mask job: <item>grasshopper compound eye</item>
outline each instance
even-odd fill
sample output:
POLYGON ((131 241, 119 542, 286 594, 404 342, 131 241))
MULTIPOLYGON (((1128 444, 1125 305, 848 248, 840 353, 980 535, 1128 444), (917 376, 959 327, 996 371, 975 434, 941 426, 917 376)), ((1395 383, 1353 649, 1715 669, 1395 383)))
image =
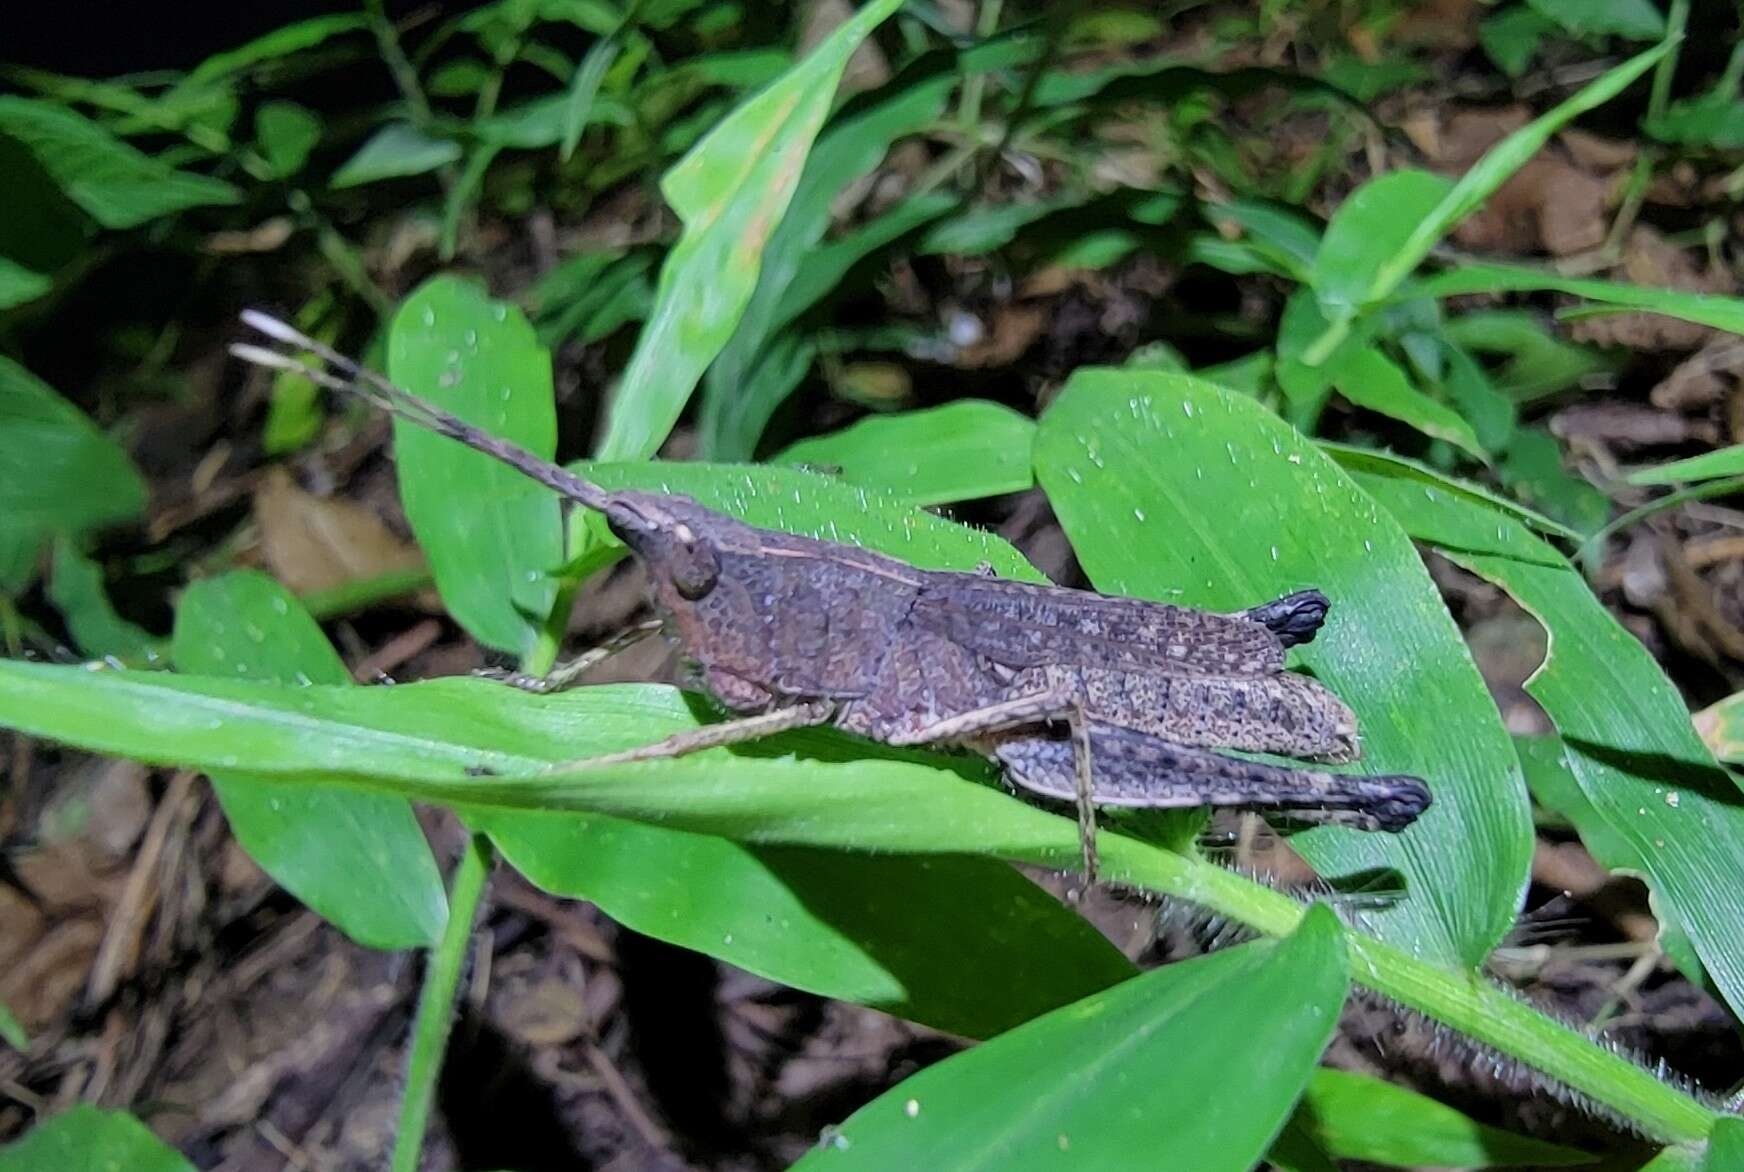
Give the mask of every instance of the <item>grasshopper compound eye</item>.
POLYGON ((712 544, 696 539, 687 527, 681 525, 672 546, 668 573, 675 588, 681 597, 691 601, 699 600, 713 590, 720 576, 720 563, 712 544))

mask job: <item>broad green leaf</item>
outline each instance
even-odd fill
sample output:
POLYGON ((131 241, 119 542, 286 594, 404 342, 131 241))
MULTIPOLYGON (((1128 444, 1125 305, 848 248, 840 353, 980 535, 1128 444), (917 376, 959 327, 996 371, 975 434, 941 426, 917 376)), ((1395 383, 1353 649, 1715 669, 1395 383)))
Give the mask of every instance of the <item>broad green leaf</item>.
POLYGON ((388 179, 423 174, 458 160, 463 153, 461 145, 452 139, 435 137, 409 123, 397 122, 381 127, 330 177, 328 186, 336 190, 388 179))
MULTIPOLYGON (((1595 861, 1609 871, 1631 874, 1645 881, 1649 873, 1632 845, 1596 812, 1582 790, 1569 764, 1563 742, 1556 736, 1515 736, 1516 747, 1529 788, 1539 804, 1568 820, 1595 861)), ((1685 933, 1660 899, 1651 899, 1660 928, 1659 941, 1664 952, 1692 983, 1701 986, 1707 983, 1700 961, 1685 933)))
POLYGON ((986 562, 1001 576, 1036 582, 1046 580, 1015 548, 995 535, 930 514, 902 496, 801 470, 761 465, 643 462, 616 464, 576 462, 570 468, 606 487, 680 493, 750 524, 828 541, 872 549, 925 569, 969 571, 986 562))
MULTIPOLYGON (((361 945, 383 949, 427 947, 439 940, 448 914, 442 880, 414 812, 404 798, 218 774, 211 780, 237 841, 274 880, 361 945)), ((239 571, 192 584, 178 606, 172 647, 178 671, 289 683, 345 685, 350 675, 314 621, 290 593, 272 579, 257 572, 239 571)))
POLYGON ((1463 641, 1404 531, 1319 450, 1255 402, 1179 374, 1078 371, 1041 420, 1036 442, 1037 473, 1090 579, 1102 590, 1228 612, 1311 586, 1323 590, 1333 603, 1326 627, 1314 643, 1299 649, 1300 661, 1354 709, 1362 725, 1366 772, 1411 774, 1426 779, 1436 802, 1412 827, 1397 835, 1324 828, 1292 839, 1318 870, 1329 877, 1394 870, 1405 877, 1405 897, 1368 915, 1374 932, 1435 962, 1476 966, 1511 926, 1526 881, 1532 842, 1527 799, 1510 741, 1463 641))
POLYGON ((1438 1168, 1557 1167, 1593 1163, 1594 1157, 1574 1149, 1508 1133, 1476 1122, 1458 1111, 1415 1092, 1375 1078, 1333 1069, 1321 1069, 1312 1074, 1293 1120, 1327 1152, 1341 1159, 1404 1167, 1433 1166, 1438 1168))
POLYGON ((1666 20, 1651 0, 1525 0, 1530 9, 1569 33, 1581 37, 1617 36, 1636 41, 1655 40, 1665 35, 1666 20))
POLYGON ((1376 348, 1365 346, 1337 359, 1330 371, 1332 382, 1342 396, 1356 405, 1396 419, 1431 437, 1448 441, 1480 460, 1487 458, 1471 425, 1455 411, 1427 395, 1412 384, 1405 370, 1376 348))
POLYGON ((341 13, 314 17, 280 27, 237 48, 213 55, 191 70, 184 85, 204 85, 265 62, 277 60, 318 45, 336 36, 367 28, 367 22, 363 14, 341 13))
POLYGON ((1218 226, 1233 225, 1240 230, 1242 241, 1267 260, 1270 267, 1302 284, 1309 284, 1322 232, 1297 209, 1265 200, 1237 198, 1224 203, 1204 205, 1200 212, 1208 222, 1218 226))
POLYGON ((1375 274, 1403 248, 1425 217, 1432 215, 1454 186, 1451 180, 1425 171, 1408 169, 1383 174, 1362 184, 1345 199, 1330 219, 1315 255, 1309 281, 1327 318, 1334 321, 1349 317, 1366 303, 1375 274))
POLYGON ((871 0, 792 69, 734 111, 662 179, 662 191, 684 228, 661 270, 655 307, 610 404, 606 434, 597 452, 602 459, 636 459, 652 456, 666 437, 707 366, 726 345, 756 287, 763 249, 793 196, 814 138, 827 114, 846 62, 869 32, 899 8, 901 0, 871 0))
MULTIPOLYGON (((557 572, 565 557, 559 504, 555 494, 491 458, 405 422, 395 421, 395 447, 403 505, 449 612, 482 644, 521 655, 533 646, 558 594, 557 572)), ((388 373, 393 382, 548 460, 557 446, 550 359, 519 309, 493 301, 477 286, 455 277, 438 276, 416 289, 397 310, 388 334, 388 373)))
MULTIPOLYGON (((702 455, 709 459, 749 459, 773 411, 798 382, 799 375, 787 376, 804 346, 788 343, 780 360, 767 353, 779 344, 779 327, 834 286, 829 280, 861 246, 875 247, 891 227, 909 228, 906 222, 885 217, 820 249, 836 195, 882 162, 894 140, 922 129, 938 117, 962 70, 983 55, 972 49, 959 57, 940 54, 921 59, 885 86, 850 100, 819 134, 786 213, 765 247, 757 285, 732 336, 707 371, 698 416, 698 440, 702 455), (813 291, 809 298, 787 290, 803 273, 813 291)), ((910 203, 906 214, 930 208, 910 203)))
POLYGON ((33 553, 52 534, 73 536, 132 519, 142 512, 146 499, 146 485, 120 446, 97 428, 85 414, 12 360, 0 355, 0 543, 11 549, 33 553))
POLYGON ((1316 907, 1286 941, 1250 944, 1160 968, 1065 1007, 914 1075, 853 1114, 794 1167, 799 1170, 909 1167, 924 1153, 925 1162, 949 1169, 1118 1168, 1132 1166, 1137 1152, 1146 1167, 1248 1172, 1275 1139, 1332 1034, 1349 985, 1342 930, 1329 910, 1316 907))
POLYGON ((1443 298, 1478 293, 1528 292, 1545 290, 1560 292, 1628 310, 1648 311, 1738 334, 1744 334, 1744 298, 1645 287, 1590 278, 1570 278, 1527 266, 1473 263, 1413 282, 1399 290, 1396 301, 1422 297, 1443 298))
POLYGON ((1744 1122, 1735 1117, 1722 1117, 1717 1123, 1711 1136, 1706 1154, 1701 1167, 1703 1172, 1731 1172, 1744 1166, 1744 1122))
MULTIPOLYGON (((562 139, 563 125, 568 109, 567 95, 557 94, 516 105, 471 125, 470 130, 486 145, 527 150, 541 149, 555 145, 562 139)), ((633 125, 635 115, 613 100, 596 96, 586 112, 590 123, 633 125)))
POLYGON ((1583 478, 1565 467, 1563 450, 1559 442, 1546 431, 1536 428, 1521 428, 1515 435, 1496 470, 1500 481, 1514 497, 1552 517, 1583 537, 1591 535, 1606 523, 1612 513, 1610 499, 1583 478))
POLYGON ((1504 451, 1515 434, 1517 413, 1514 401, 1497 389, 1486 370, 1469 352, 1444 338, 1438 340, 1438 350, 1445 364, 1445 372, 1439 383, 1445 396, 1450 399, 1463 418, 1470 422, 1475 438, 1485 452, 1504 451))
POLYGON ((0 1039, 20 1052, 27 1052, 29 1048, 29 1036, 22 1024, 5 1004, 0 1003, 0 1039))
POLYGON ((833 469, 848 483, 884 489, 917 505, 935 505, 1024 490, 1033 484, 1031 448, 1035 426, 1031 419, 1002 405, 983 400, 962 400, 936 408, 884 416, 870 416, 843 430, 790 445, 773 462, 833 469))
MULTIPOLYGON (((594 687, 538 698, 470 677, 380 688, 291 687, 246 681, 0 661, 0 723, 82 748, 156 762, 361 787, 451 805, 466 815, 479 809, 577 810, 755 843, 818 846, 881 854, 979 854, 1053 867, 1076 865, 1079 853, 1074 820, 1038 809, 965 778, 969 759, 902 753, 818 729, 688 757, 544 772, 560 753, 589 757, 637 746, 698 726, 696 699, 662 687, 594 687)), ((1714 1111, 1481 982, 1362 935, 1348 941, 1364 984, 1540 1067, 1672 1140, 1698 1140, 1712 1125, 1714 1111)), ((1201 902, 1271 934, 1286 935, 1302 921, 1301 904, 1209 865, 1112 831, 1099 839, 1104 874, 1112 881, 1201 902)))
POLYGON ((1614 364, 1595 349, 1561 340, 1548 329, 1543 314, 1520 310, 1493 310, 1462 313, 1445 321, 1441 330, 1450 343, 1476 353, 1506 355, 1509 362, 1488 376, 1498 390, 1522 405, 1580 385, 1586 377, 1610 370, 1614 364))
POLYGON ((134 148, 94 122, 56 103, 0 94, 0 132, 24 144, 72 201, 107 229, 126 229, 193 207, 234 204, 240 201, 242 192, 227 182, 177 169, 134 148))
POLYGON ((92 659, 109 657, 120 660, 150 660, 156 657, 157 637, 119 616, 111 603, 106 590, 103 567, 86 555, 70 540, 63 538, 56 542, 53 565, 46 587, 49 600, 62 615, 74 643, 82 654, 92 659))
POLYGON ((1496 144, 1463 175, 1429 213, 1419 219, 1407 237, 1375 269, 1361 303, 1371 303, 1388 298, 1417 267, 1441 239, 1482 204, 1548 142, 1552 135, 1579 115, 1605 103, 1649 70, 1672 47, 1669 41, 1645 51, 1600 76, 1563 102, 1496 144))
MULTIPOLYGON (((1079 853, 1074 821, 1026 804, 965 776, 986 777, 988 770, 973 759, 885 749, 830 730, 803 731, 677 758, 550 772, 551 765, 650 744, 701 724, 706 705, 673 689, 655 685, 598 686, 533 697, 490 681, 462 676, 387 687, 290 687, 247 680, 150 672, 97 671, 0 659, 0 723, 92 751, 289 782, 347 784, 470 809, 562 810, 611 815, 752 843, 790 844, 893 853, 983 853, 1044 864, 1073 865, 1079 853)), ((1105 834, 1102 851, 1111 875, 1117 871, 1126 839, 1105 834)))
POLYGON ((4 309, 33 300, 52 288, 53 282, 50 277, 30 269, 7 257, 0 256, 0 309, 4 309))
POLYGON ((1380 472, 1358 474, 1360 482, 1390 507, 1402 499, 1411 503, 1393 514, 1414 536, 1436 545, 1438 532, 1423 520, 1463 512, 1534 554, 1528 558, 1437 545, 1451 560, 1498 585, 1547 629, 1550 654, 1526 685, 1564 739, 1566 761, 1593 809, 1628 843, 1669 914, 1685 929, 1714 984, 1732 1007, 1744 1006, 1744 898, 1733 879, 1744 867, 1744 807, 1737 787, 1698 738, 1680 695, 1648 651, 1609 613, 1571 564, 1512 520, 1454 482, 1442 481, 1432 497, 1421 491, 1425 470, 1399 465, 1391 478, 1380 472), (1404 480, 1407 491, 1382 484, 1387 479, 1404 480))
POLYGON ((1628 483, 1639 485, 1665 485, 1697 482, 1744 474, 1744 445, 1735 445, 1660 465, 1636 469, 1625 477, 1628 483))
POLYGON ((81 1104, 43 1121, 26 1132, 22 1138, 0 1149, 0 1172, 194 1172, 194 1166, 156 1136, 133 1115, 81 1104))
POLYGON ((1671 103, 1662 113, 1644 119, 1643 130, 1664 142, 1726 150, 1734 150, 1744 145, 1744 102, 1739 99, 1739 88, 1744 79, 1744 43, 1734 44, 1726 69, 1713 87, 1701 95, 1671 103))
POLYGON ((257 110, 255 118, 256 135, 261 151, 271 165, 275 177, 286 178, 301 170, 310 153, 320 140, 323 126, 318 116, 296 103, 285 101, 266 102, 257 110))
POLYGON ((1517 78, 1523 75, 1545 37, 1555 29, 1555 24, 1524 3, 1505 7, 1482 20, 1478 29, 1479 40, 1485 52, 1508 77, 1517 78))
POLYGON ((474 810, 468 824, 489 833, 507 860, 536 884, 558 895, 589 900, 620 924, 710 955, 789 986, 879 1009, 963 1036, 987 1037, 1132 976, 1133 966, 1089 924, 1000 861, 976 858, 875 856, 797 847, 747 847, 713 837, 609 818, 474 810))

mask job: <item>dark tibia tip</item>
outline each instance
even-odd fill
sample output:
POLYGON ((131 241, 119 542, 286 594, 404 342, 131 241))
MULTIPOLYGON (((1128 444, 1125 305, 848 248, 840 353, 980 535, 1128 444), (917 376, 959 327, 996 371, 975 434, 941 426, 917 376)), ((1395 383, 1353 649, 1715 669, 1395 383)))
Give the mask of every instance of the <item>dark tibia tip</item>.
POLYGON ((1276 635, 1285 647, 1309 643, 1314 639, 1326 617, 1330 604, 1326 596, 1318 590, 1309 589, 1288 595, 1244 612, 1245 617, 1265 625, 1276 635))
POLYGON ((1432 797, 1427 787, 1417 778, 1400 775, 1390 775, 1365 779, 1376 789, 1376 796, 1364 805, 1364 812, 1372 817, 1378 829, 1396 833, 1408 828, 1432 803, 1432 797))

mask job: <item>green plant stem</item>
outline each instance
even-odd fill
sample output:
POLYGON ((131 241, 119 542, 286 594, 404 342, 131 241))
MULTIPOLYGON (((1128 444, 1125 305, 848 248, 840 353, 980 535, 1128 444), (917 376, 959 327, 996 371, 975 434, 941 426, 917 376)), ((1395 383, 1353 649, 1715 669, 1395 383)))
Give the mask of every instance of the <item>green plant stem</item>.
MULTIPOLYGON (((1529 1007, 1477 973, 1454 973, 1412 957, 1400 949, 1351 930, 1347 942, 1355 981, 1521 1062, 1627 1118, 1664 1143, 1687 1143, 1705 1139, 1719 1115, 1716 1111, 1572 1029, 1529 1007)), ((1307 909, 1296 900, 1210 863, 1186 858, 1125 838, 1106 835, 1103 852, 1109 877, 1191 901, 1273 937, 1292 932, 1307 909)))
POLYGON ((1652 78, 1649 103, 1645 121, 1650 125, 1662 118, 1668 106, 1671 87, 1679 56, 1678 48, 1684 35, 1690 5, 1688 0, 1672 0, 1668 14, 1666 37, 1675 46, 1657 64, 1652 78))
POLYGON ((397 33, 385 10, 383 0, 365 0, 365 11, 380 52, 392 75, 396 85, 406 102, 414 121, 421 126, 427 126, 432 120, 432 110, 418 80, 416 72, 400 44, 397 33))
POLYGON ((430 954, 416 1014, 406 1082, 391 1165, 392 1172, 417 1172, 434 1090, 453 1023, 453 1005, 467 953, 471 932, 494 858, 493 848, 483 835, 471 836, 452 876, 448 923, 438 947, 430 954))

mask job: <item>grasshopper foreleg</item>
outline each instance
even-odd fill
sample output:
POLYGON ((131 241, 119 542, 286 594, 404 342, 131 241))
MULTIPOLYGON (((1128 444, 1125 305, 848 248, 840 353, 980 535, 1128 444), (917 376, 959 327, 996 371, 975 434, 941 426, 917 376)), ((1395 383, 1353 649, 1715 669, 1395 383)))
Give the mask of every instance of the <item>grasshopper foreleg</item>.
POLYGON ((783 731, 827 723, 835 713, 836 703, 832 701, 809 701, 734 720, 726 721, 675 734, 652 744, 608 754, 573 760, 549 766, 541 772, 557 772, 602 765, 679 757, 703 750, 756 740, 783 731))
POLYGON ((516 672, 485 669, 478 674, 499 680, 519 689, 539 694, 558 692, 573 686, 582 674, 611 656, 647 638, 661 629, 661 620, 655 619, 633 625, 605 642, 582 653, 566 663, 559 664, 548 674, 539 676, 516 672))

